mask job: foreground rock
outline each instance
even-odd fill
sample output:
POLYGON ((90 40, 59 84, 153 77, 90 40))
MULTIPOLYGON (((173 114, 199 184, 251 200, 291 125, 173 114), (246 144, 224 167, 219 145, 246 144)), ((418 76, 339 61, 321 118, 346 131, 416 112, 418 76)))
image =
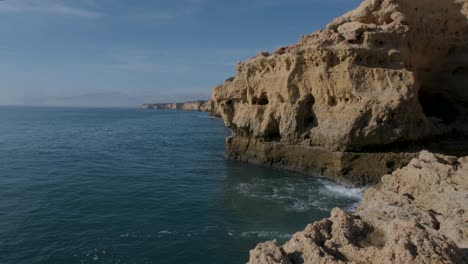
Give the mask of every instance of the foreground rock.
POLYGON ((366 192, 363 203, 354 215, 335 208, 329 218, 310 225, 303 231, 295 234, 291 240, 280 248, 275 241, 259 244, 251 253, 250 264, 297 263, 309 264, 324 263, 468 263, 465 255, 468 249, 468 157, 458 159, 454 157, 437 155, 424 151, 406 167, 382 178, 382 183, 366 192))
MULTIPOLYGON (((408 163, 421 148, 408 148, 408 143, 417 142, 418 146, 438 136, 446 138, 456 135, 465 143, 468 132, 468 92, 466 88, 468 81, 468 0, 366 0, 359 8, 333 21, 326 29, 303 37, 298 44, 278 49, 272 54, 264 52, 237 66, 238 75, 215 89, 213 96, 214 108, 218 109, 226 124, 234 133, 228 141, 228 157, 290 169, 308 174, 321 173, 340 181, 355 182, 377 182, 381 176, 408 163), (323 155, 331 157, 326 160, 323 155)), ((466 155, 467 147, 462 148, 466 155)))

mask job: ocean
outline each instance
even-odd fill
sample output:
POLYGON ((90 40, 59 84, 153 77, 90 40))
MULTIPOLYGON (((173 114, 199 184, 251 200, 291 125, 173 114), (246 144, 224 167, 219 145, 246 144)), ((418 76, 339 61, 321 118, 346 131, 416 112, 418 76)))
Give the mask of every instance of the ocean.
POLYGON ((210 117, 205 113, 163 110, 59 108, 23 107, 0 107, 0 264, 65 263, 247 263, 250 249, 260 242, 275 239, 282 243, 311 222, 327 217, 333 207, 352 208, 361 200, 363 190, 343 187, 320 178, 308 178, 289 172, 224 159, 225 139, 230 133, 221 120, 210 117))

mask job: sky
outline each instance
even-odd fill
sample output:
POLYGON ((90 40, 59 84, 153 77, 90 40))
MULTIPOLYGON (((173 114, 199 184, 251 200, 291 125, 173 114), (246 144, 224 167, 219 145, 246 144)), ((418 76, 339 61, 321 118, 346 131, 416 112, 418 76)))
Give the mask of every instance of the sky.
POLYGON ((279 47, 296 43, 301 36, 325 27, 332 19, 358 6, 362 0, 52 0, 0 0, 0 105, 79 106, 121 106, 130 107, 149 102, 176 102, 209 98, 213 88, 235 74, 235 67, 238 62, 249 58, 261 51, 272 51, 279 47))

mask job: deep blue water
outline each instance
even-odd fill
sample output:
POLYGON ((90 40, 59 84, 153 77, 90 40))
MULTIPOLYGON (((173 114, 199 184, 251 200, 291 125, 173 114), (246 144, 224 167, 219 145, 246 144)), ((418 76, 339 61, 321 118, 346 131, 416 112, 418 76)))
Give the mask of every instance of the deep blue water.
POLYGON ((0 264, 39 263, 247 263, 249 250, 262 241, 276 239, 282 242, 311 222, 328 216, 331 209, 336 206, 348 208, 359 200, 361 190, 348 189, 320 179, 306 178, 292 173, 224 160, 224 138, 230 134, 221 121, 199 112, 147 111, 132 109, 25 108, 21 107, 0 107, 0 264))

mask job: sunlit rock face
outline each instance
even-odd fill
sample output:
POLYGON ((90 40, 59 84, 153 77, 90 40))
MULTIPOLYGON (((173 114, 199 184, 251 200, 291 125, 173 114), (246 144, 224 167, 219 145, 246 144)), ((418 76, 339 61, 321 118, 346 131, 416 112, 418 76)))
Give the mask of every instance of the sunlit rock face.
POLYGON ((468 157, 458 159, 450 156, 436 155, 423 151, 404 168, 382 178, 382 183, 366 192, 364 200, 356 213, 345 212, 340 209, 333 209, 330 218, 311 224, 302 231, 297 233, 281 247, 274 240, 260 244, 250 252, 250 264, 299 263, 307 264, 326 263, 442 263, 467 263, 468 232, 468 203, 468 157))
POLYGON ((314 171, 337 179, 362 178, 377 181, 380 176, 406 164, 413 156, 405 153, 396 158, 374 157, 377 163, 370 164, 367 173, 351 168, 354 162, 363 163, 359 157, 354 159, 342 154, 353 152, 367 153, 429 139, 448 134, 467 135, 468 75, 468 29, 467 24, 468 0, 366 0, 356 9, 334 20, 325 29, 303 37, 298 44, 278 49, 272 54, 264 52, 237 66, 238 75, 215 89, 213 96, 214 107, 218 109, 226 124, 233 132, 233 137, 228 140, 228 157, 293 169, 306 173, 314 171), (331 167, 320 160, 314 161, 316 154, 325 150, 333 157, 335 167, 331 167), (294 146, 312 150, 292 156, 284 154, 286 146, 294 146))

